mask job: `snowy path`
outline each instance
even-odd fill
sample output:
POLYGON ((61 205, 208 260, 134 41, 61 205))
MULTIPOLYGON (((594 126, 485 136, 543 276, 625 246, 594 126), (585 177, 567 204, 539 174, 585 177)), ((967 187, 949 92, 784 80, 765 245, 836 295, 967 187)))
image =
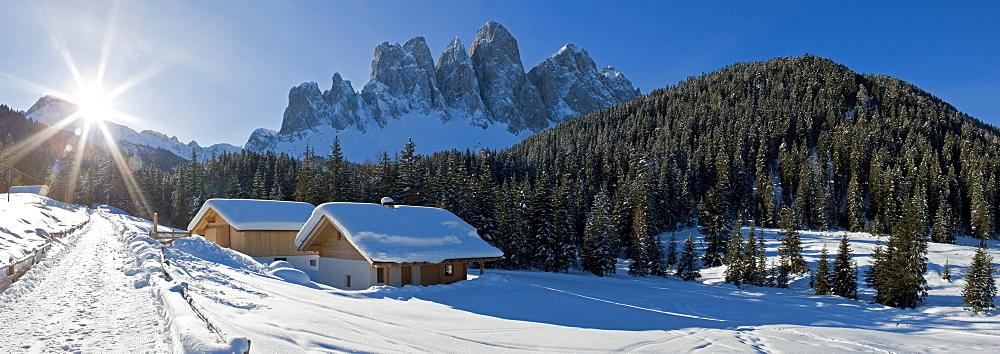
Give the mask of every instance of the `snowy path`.
POLYGON ((45 352, 60 351, 83 352, 169 352, 171 347, 152 293, 148 288, 136 288, 131 277, 125 273, 126 263, 135 259, 129 257, 129 251, 121 236, 125 228, 102 215, 94 214, 90 225, 74 236, 65 239, 65 248, 56 251, 0 297, 0 352, 45 352))

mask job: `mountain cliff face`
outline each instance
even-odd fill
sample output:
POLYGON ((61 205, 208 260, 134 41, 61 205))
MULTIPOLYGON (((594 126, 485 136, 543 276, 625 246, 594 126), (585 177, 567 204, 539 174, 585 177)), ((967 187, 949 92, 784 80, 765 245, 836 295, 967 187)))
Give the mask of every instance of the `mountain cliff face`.
POLYGON ((448 45, 435 63, 424 38, 416 37, 401 45, 384 42, 375 48, 369 82, 358 92, 338 74, 334 74, 331 89, 321 92, 316 82, 304 83, 290 90, 288 103, 280 131, 259 129, 252 134, 245 147, 254 151, 274 150, 300 155, 309 147, 323 152, 335 135, 342 140, 347 157, 354 160, 373 159, 381 152, 398 150, 409 137, 424 151, 506 147, 548 127, 574 117, 630 100, 638 96, 639 92, 624 75, 609 67, 599 71, 586 51, 570 43, 527 73, 521 62, 517 42, 504 26, 490 21, 479 30, 468 52, 458 37, 448 45))

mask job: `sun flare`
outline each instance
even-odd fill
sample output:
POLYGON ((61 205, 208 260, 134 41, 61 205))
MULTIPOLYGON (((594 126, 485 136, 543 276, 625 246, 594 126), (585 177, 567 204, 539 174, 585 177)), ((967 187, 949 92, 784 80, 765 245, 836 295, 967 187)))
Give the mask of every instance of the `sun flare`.
POLYGON ((80 91, 72 100, 79 108, 78 113, 80 117, 90 123, 103 121, 112 117, 116 112, 112 102, 112 97, 99 87, 95 86, 85 86, 80 91))

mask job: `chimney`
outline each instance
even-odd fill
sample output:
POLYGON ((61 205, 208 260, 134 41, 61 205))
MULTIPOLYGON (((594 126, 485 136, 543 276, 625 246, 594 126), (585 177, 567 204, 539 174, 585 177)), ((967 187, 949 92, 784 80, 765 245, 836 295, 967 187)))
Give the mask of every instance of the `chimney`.
POLYGON ((384 206, 390 208, 395 208, 395 205, 393 199, 389 197, 382 197, 380 203, 384 206))

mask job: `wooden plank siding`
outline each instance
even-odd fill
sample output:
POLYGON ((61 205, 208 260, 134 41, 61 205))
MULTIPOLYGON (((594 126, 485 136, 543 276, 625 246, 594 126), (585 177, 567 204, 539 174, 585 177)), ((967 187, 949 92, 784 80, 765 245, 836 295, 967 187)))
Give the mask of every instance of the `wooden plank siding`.
POLYGON ((439 263, 435 264, 420 264, 420 281, 421 285, 450 284, 462 280, 466 280, 467 267, 467 263, 439 263), (445 275, 445 264, 452 264, 454 267, 454 271, 453 275, 445 275))
POLYGON ((320 257, 354 260, 367 260, 354 245, 350 243, 346 237, 343 237, 342 233, 327 219, 323 217, 319 226, 315 229, 317 234, 317 240, 325 240, 319 250, 320 257))
POLYGON ((239 231, 231 228, 230 237, 230 244, 232 249, 251 256, 256 257, 286 256, 307 255, 314 255, 317 253, 312 251, 302 252, 297 250, 294 241, 297 231, 239 231))
POLYGON ((314 251, 298 251, 294 241, 297 230, 282 231, 260 230, 252 230, 242 231, 234 228, 214 210, 209 209, 193 230, 194 233, 201 234, 209 241, 245 254, 254 257, 313 255, 318 253, 314 251))

